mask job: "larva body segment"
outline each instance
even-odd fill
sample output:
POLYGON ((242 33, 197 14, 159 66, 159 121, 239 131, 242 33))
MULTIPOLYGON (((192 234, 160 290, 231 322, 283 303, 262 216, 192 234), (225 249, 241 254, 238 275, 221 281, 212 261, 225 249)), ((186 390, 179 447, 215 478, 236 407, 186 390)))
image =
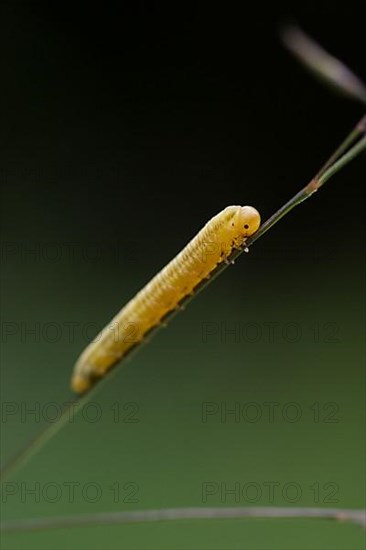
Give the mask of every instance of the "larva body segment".
POLYGON ((212 218, 173 260, 165 267, 132 299, 122 309, 83 352, 75 365, 71 383, 72 389, 78 393, 84 393, 132 348, 142 341, 145 335, 160 324, 163 319, 178 306, 181 301, 194 292, 195 288, 222 262, 226 260, 235 249, 241 247, 247 238, 260 227, 260 214, 251 206, 229 206, 212 218))

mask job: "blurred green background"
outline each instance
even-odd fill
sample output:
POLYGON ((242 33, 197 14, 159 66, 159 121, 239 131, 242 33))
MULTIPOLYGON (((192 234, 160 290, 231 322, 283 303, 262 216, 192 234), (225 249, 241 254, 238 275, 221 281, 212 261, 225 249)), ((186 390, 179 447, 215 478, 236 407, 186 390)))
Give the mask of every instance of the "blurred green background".
MULTIPOLYGON (((332 28, 326 27, 327 11, 312 4, 294 9, 285 4, 269 9, 266 20, 255 10, 239 33, 242 9, 210 8, 142 2, 131 8, 113 2, 101 11, 79 7, 70 21, 70 7, 22 2, 6 6, 9 98, 2 182, 2 287, 1 322, 2 464, 6 462, 47 425, 73 397, 69 389, 71 371, 78 354, 129 298, 181 249, 209 218, 229 204, 253 204, 266 218, 309 179, 362 113, 358 107, 333 95, 304 73, 279 45, 276 24, 288 15, 296 15, 324 44, 364 75, 357 34, 357 10, 348 22, 338 9, 332 28), (349 40, 340 42, 341 27, 349 40)), ((95 392, 87 404, 22 468, 2 486, 2 516, 4 520, 109 511, 208 506, 280 506, 358 508, 365 507, 364 249, 362 185, 365 179, 365 160, 359 158, 316 196, 280 223, 199 296, 95 392)), ((324 520, 244 520, 206 520, 65 529, 2 536, 3 549, 291 549, 364 549, 364 531, 357 525, 324 520)))

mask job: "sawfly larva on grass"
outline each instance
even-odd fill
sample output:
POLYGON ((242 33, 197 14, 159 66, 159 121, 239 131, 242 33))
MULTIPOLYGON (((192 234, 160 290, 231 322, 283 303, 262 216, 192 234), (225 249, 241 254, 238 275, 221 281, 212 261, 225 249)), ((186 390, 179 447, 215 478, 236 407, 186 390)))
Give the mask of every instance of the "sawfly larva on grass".
POLYGON ((180 303, 190 296, 201 283, 210 276, 220 263, 227 261, 234 251, 243 248, 246 240, 258 230, 260 223, 260 216, 257 210, 250 206, 229 206, 212 218, 173 260, 166 265, 133 299, 129 301, 83 352, 75 365, 71 383, 72 389, 77 393, 84 393, 100 378, 132 349, 142 342, 144 337, 161 324, 167 315, 179 307, 180 303))
MULTIPOLYGON (((95 382, 100 379, 106 380, 105 374, 132 350, 147 341, 147 335, 170 319, 188 301, 207 285, 241 254, 297 206, 309 198, 346 165, 366 151, 366 114, 358 122, 311 180, 261 224, 258 212, 253 207, 230 206, 212 218, 190 243, 129 302, 85 350, 75 365, 71 382, 72 389, 80 395, 70 402, 56 422, 50 424, 8 461, 1 471, 1 477, 6 479, 26 463, 52 437, 57 433, 76 412, 74 405, 87 403, 96 389, 95 382)), ((307 66, 317 73, 323 75, 325 80, 334 87, 365 104, 366 100, 366 86, 324 51, 295 27, 284 31, 283 39, 289 49, 307 66)))

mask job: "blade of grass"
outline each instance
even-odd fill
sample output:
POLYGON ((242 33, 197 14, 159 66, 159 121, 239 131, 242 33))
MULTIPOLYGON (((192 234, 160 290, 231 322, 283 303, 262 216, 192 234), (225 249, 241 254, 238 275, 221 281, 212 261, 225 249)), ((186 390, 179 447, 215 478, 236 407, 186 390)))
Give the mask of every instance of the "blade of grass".
POLYGON ((311 38, 295 25, 291 25, 282 29, 281 36, 285 45, 297 58, 305 67, 309 69, 326 83, 330 85, 338 91, 354 99, 360 100, 362 103, 366 103, 366 87, 362 80, 351 71, 346 65, 323 49, 316 41, 311 38))
POLYGON ((355 127, 355 128, 342 144, 330 158, 332 165, 329 160, 323 165, 327 168, 322 168, 314 178, 302 189, 284 205, 272 216, 261 225, 257 232, 247 240, 246 244, 248 247, 252 244, 294 208, 307 199, 314 193, 320 189, 324 184, 328 180, 357 156, 362 152, 366 150, 366 114, 355 127), (363 137, 345 153, 339 157, 339 154, 344 152, 346 143, 350 141, 349 137, 352 136, 352 143, 363 134, 363 137))
POLYGON ((139 523, 169 521, 186 520, 250 518, 275 518, 279 519, 296 518, 308 518, 327 519, 352 522, 362 526, 366 525, 365 510, 328 508, 252 507, 203 508, 184 508, 141 510, 126 512, 120 511, 67 516, 34 518, 29 519, 12 520, 1 522, 1 532, 14 533, 89 526, 111 525, 131 523, 139 523))

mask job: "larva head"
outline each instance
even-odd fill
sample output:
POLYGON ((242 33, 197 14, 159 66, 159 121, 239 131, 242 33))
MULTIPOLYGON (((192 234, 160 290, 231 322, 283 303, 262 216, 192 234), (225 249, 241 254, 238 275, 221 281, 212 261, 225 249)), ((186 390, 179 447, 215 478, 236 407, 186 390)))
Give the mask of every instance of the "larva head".
POLYGON ((235 225, 239 228, 241 233, 243 237, 248 237, 255 233, 258 229, 260 225, 261 220, 260 215, 257 210, 253 207, 249 206, 241 206, 238 210, 235 221, 235 225))

